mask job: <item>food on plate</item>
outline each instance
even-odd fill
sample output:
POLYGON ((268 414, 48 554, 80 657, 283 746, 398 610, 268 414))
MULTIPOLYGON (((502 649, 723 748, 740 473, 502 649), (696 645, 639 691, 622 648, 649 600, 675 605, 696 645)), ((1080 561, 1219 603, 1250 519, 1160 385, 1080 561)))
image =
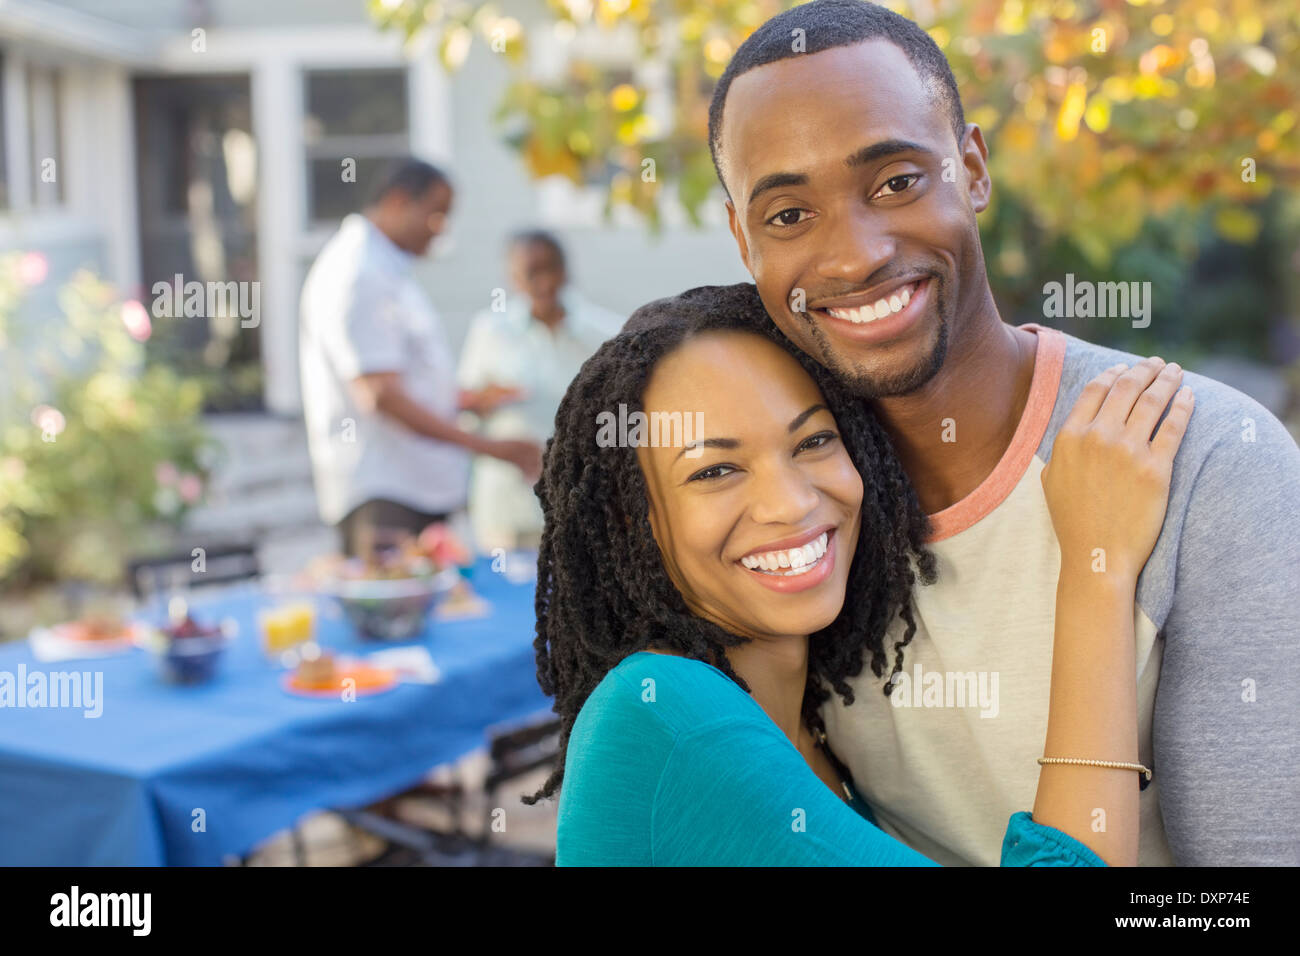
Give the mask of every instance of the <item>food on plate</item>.
POLYGON ((338 686, 339 677, 334 656, 327 652, 313 658, 304 658, 298 665, 295 675, 295 683, 301 686, 311 688, 333 688, 338 686))
POLYGON ((60 636, 79 641, 108 641, 119 640, 129 637, 131 628, 118 617, 109 615, 93 615, 61 625, 58 629, 60 636))
POLYGON ((283 684, 287 690, 313 697, 332 697, 340 693, 367 694, 380 692, 395 686, 399 677, 393 669, 374 666, 366 661, 347 657, 335 657, 316 648, 310 657, 305 655, 296 669, 285 677, 283 684))

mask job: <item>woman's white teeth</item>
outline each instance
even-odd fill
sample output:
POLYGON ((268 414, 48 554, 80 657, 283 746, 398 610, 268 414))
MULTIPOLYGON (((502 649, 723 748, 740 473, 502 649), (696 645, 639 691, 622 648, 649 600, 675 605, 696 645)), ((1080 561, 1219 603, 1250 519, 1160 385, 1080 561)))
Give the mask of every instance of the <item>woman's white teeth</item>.
POLYGON ((857 323, 868 323, 892 314, 896 314, 907 307, 916 284, 914 283, 885 298, 881 298, 873 305, 866 305, 852 309, 826 309, 828 313, 837 318, 844 319, 857 323))
POLYGON ((786 576, 806 573, 826 554, 829 532, 824 532, 817 538, 802 547, 747 556, 741 559, 741 563, 748 569, 771 573, 778 573, 786 576))

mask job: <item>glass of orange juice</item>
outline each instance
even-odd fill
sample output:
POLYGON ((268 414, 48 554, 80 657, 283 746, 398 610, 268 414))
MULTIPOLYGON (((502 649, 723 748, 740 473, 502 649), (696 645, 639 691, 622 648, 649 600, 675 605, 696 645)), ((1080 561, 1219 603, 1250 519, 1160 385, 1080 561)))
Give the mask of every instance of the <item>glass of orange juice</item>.
POLYGON ((263 646, 269 656, 279 656, 282 652, 303 642, 313 639, 315 631, 315 607, 310 601, 302 600, 283 603, 260 611, 258 617, 263 646))

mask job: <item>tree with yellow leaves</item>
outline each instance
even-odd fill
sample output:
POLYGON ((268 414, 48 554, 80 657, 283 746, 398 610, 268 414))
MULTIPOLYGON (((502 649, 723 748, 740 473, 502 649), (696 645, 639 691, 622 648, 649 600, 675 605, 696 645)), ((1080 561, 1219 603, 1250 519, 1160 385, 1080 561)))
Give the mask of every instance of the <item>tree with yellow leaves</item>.
MULTIPOLYGON (((1197 256, 1226 242, 1257 255, 1260 246, 1293 248, 1298 229, 1293 193, 1300 171, 1300 4, 1287 0, 902 0, 882 4, 919 22, 947 55, 959 84, 968 121, 979 124, 990 147, 995 206, 982 222, 994 285, 1027 302, 1043 274, 1058 276, 1068 266, 1121 270, 1132 265, 1173 278, 1190 273, 1197 256)), ((466 0, 368 0, 377 22, 408 35, 433 30, 444 65, 453 70, 477 39, 507 58, 514 76, 497 117, 514 128, 510 139, 535 177, 557 174, 608 189, 607 211, 620 204, 640 210, 650 228, 658 228, 662 206, 673 197, 695 222, 705 201, 721 201, 707 143, 707 114, 712 88, 739 44, 768 17, 796 4, 782 0, 546 0, 558 36, 592 35, 635 44, 643 70, 617 75, 591 58, 572 57, 565 76, 541 82, 530 73, 528 35, 495 3, 466 0)), ((1217 348, 1218 316, 1196 314, 1203 296, 1186 284, 1164 298, 1164 307, 1197 342, 1204 351, 1217 348)), ((1245 285, 1257 311, 1234 290, 1237 316, 1253 322, 1244 351, 1265 358, 1269 303, 1245 285)), ((1137 335, 1121 344, 1149 348, 1154 341, 1137 335)))

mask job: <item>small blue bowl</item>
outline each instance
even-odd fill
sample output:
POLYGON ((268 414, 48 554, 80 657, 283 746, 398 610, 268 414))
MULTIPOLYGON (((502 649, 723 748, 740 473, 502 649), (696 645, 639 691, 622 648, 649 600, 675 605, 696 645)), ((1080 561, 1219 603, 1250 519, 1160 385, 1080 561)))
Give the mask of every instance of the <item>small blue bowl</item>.
POLYGON ((221 658, 228 642, 224 635, 219 634, 211 637, 200 636, 168 640, 165 648, 156 653, 163 677, 171 683, 192 685, 207 682, 215 676, 221 658))

